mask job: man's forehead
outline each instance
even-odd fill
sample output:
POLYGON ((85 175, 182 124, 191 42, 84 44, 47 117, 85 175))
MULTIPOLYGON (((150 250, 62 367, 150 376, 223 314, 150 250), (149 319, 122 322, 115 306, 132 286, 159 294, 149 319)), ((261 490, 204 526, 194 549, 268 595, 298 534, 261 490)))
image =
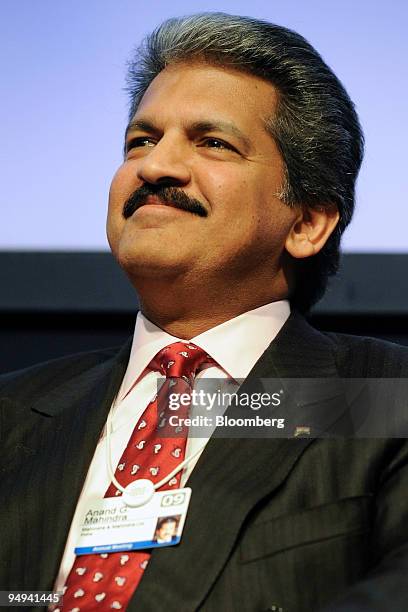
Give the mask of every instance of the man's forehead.
POLYGON ((190 104, 191 111, 197 110, 199 116, 201 106, 205 111, 202 117, 198 116, 194 121, 221 120, 228 119, 228 113, 235 113, 240 112, 241 116, 253 116, 255 109, 262 110, 260 114, 264 114, 270 117, 274 112, 279 97, 279 93, 275 86, 268 80, 233 67, 216 65, 201 62, 192 64, 180 63, 170 65, 160 72, 156 76, 150 83, 140 98, 133 117, 138 117, 143 113, 159 106, 161 112, 172 110, 171 105, 165 103, 174 96, 183 107, 184 113, 190 104), (220 111, 224 116, 215 117, 220 111))
POLYGON ((251 153, 251 145, 260 137, 271 137, 269 126, 272 118, 275 114, 278 94, 275 88, 269 81, 236 69, 204 64, 194 65, 177 65, 162 70, 148 87, 127 127, 125 137, 135 131, 141 131, 145 133, 159 133, 165 130, 165 125, 177 125, 187 132, 200 135, 205 132, 215 132, 227 135, 240 140, 244 153, 251 153))

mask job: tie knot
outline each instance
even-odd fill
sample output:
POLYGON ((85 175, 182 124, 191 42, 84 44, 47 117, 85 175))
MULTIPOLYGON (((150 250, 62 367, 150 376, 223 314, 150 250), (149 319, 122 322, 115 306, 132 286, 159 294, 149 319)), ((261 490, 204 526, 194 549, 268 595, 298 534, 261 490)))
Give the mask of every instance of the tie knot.
POLYGON ((213 365, 217 364, 204 350, 190 342, 176 342, 167 346, 160 350, 149 365, 150 370, 160 371, 166 378, 178 378, 185 377, 190 380, 204 363, 213 365))

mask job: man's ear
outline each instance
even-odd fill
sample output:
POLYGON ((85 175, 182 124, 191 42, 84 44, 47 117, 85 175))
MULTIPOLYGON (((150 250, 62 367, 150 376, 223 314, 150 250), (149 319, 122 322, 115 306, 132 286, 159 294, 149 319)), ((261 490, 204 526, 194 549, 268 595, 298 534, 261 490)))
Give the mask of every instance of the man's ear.
POLYGON ((286 239, 285 245, 287 252, 295 258, 305 258, 314 255, 320 251, 337 225, 339 218, 339 213, 336 205, 329 205, 325 206, 317 206, 313 208, 305 208, 300 209, 299 216, 292 226, 286 239))

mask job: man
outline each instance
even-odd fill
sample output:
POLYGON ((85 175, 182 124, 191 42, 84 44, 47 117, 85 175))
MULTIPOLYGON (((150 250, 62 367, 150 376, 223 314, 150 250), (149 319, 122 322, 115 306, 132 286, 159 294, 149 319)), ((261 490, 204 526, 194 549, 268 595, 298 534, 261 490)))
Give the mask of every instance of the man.
MULTIPOLYGON (((408 445, 401 439, 320 438, 312 426, 315 402, 285 403, 279 417, 294 417, 282 438, 205 439, 205 448, 190 435, 186 450, 174 445, 173 458, 191 458, 175 486, 191 486, 192 494, 181 544, 145 553, 130 552, 117 558, 118 571, 136 559, 135 569, 125 576, 107 569, 114 556, 90 554, 85 560, 74 554, 82 516, 92 499, 119 497, 127 484, 120 474, 148 474, 153 483, 171 470, 155 464, 165 442, 155 434, 150 456, 136 462, 136 449, 147 447, 144 430, 150 424, 146 404, 159 413, 159 399, 151 398, 169 346, 177 345, 176 356, 202 351, 200 367, 167 379, 169 385, 201 378, 246 379, 239 392, 254 390, 259 379, 322 379, 337 384, 342 378, 406 377, 408 362, 407 350, 378 341, 316 332, 300 316, 322 295, 329 275, 337 269, 340 236, 352 216, 355 182, 362 156, 362 136, 355 110, 346 92, 315 50, 300 36, 286 29, 252 19, 221 14, 205 14, 165 22, 147 41, 129 70, 131 108, 123 163, 113 179, 109 198, 108 236, 112 251, 137 291, 141 305, 132 346, 63 359, 4 377, 1 382, 2 412, 2 590, 57 590, 66 584, 66 610, 114 609, 184 611, 255 610, 407 610, 404 570, 408 569, 406 503, 408 445), (127 599, 119 599, 124 584, 131 586, 127 599), (302 421, 306 404, 310 420, 302 421)), ((337 420, 349 433, 347 403, 336 404, 324 397, 325 434, 337 420)), ((163 369, 177 367, 173 358, 163 369)))
POLYGON ((156 528, 155 533, 154 540, 159 543, 165 543, 172 542, 176 538, 177 532, 178 522, 177 517, 170 516, 159 520, 156 528))

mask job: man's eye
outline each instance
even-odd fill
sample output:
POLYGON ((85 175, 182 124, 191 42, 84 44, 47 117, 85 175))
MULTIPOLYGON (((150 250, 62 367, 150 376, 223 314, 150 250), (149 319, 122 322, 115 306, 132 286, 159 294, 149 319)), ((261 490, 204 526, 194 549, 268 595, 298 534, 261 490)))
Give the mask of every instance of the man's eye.
POLYGON ((131 150, 132 148, 143 147, 150 147, 155 145, 155 143, 153 139, 149 137, 144 136, 142 137, 137 137, 132 139, 128 142, 126 146, 126 150, 127 152, 131 150))
POLYGON ((233 146, 226 142, 217 138, 206 138, 203 142, 203 146, 204 146, 215 149, 219 149, 220 150, 225 149, 235 151, 235 149, 233 146))

